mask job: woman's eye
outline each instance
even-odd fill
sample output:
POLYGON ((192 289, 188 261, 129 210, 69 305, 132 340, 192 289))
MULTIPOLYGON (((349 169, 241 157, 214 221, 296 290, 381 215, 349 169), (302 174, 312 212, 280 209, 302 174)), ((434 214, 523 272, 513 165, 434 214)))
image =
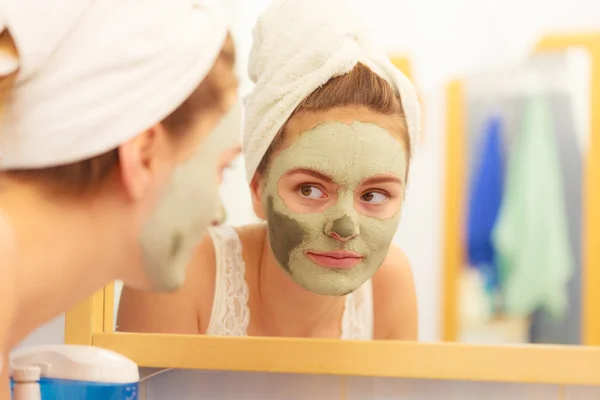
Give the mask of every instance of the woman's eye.
POLYGON ((300 192, 302 196, 313 199, 317 199, 322 198, 324 197, 324 193, 318 188, 314 186, 309 185, 305 185, 300 187, 300 192))
POLYGON ((381 193, 377 192, 366 192, 368 193, 364 193, 361 197, 361 200, 370 204, 381 204, 385 202, 388 198, 387 196, 381 193))

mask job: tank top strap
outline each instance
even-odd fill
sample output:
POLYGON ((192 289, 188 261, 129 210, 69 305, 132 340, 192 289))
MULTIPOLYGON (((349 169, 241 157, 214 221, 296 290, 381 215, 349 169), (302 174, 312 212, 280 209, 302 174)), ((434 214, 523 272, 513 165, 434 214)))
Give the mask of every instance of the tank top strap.
POLYGON ((234 228, 224 225, 222 226, 209 228, 215 251, 215 267, 216 271, 215 286, 215 291, 211 316, 206 334, 211 335, 234 336, 246 336, 250 318, 250 314, 248 306, 249 290, 245 278, 245 265, 242 255, 242 243, 234 228))
POLYGON ((348 340, 373 340, 373 325, 374 321, 373 316, 373 296, 372 281, 369 280, 360 287, 360 288, 346 296, 345 308, 342 319, 342 335, 341 339, 348 340))

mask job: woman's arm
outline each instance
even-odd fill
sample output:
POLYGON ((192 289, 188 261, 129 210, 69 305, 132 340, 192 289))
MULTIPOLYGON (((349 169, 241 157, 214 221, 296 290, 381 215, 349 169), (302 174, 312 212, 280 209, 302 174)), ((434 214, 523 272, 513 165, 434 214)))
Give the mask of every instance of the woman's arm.
POLYGON ((124 332, 159 333, 192 334, 204 333, 207 322, 201 320, 207 305, 211 307, 214 293, 215 267, 215 254, 211 239, 208 235, 198 247, 188 267, 186 281, 178 291, 170 293, 147 292, 124 287, 120 299, 117 322, 117 331, 124 332))
POLYGON ((418 340, 418 318, 416 294, 411 266, 407 256, 398 248, 392 245, 384 262, 373 278, 374 320, 374 339, 402 340, 418 340))
POLYGON ((14 257, 8 257, 7 249, 0 245, 0 360, 8 351, 9 341, 13 333, 12 330, 14 321, 15 305, 15 287, 16 283, 14 278, 13 269, 15 261, 14 257))
POLYGON ((3 249, 0 249, 0 400, 10 400, 9 381, 9 369, 10 369, 8 357, 10 350, 8 347, 8 339, 11 335, 11 329, 13 320, 14 308, 14 304, 13 289, 14 283, 7 264, 8 259, 7 255, 2 256, 3 249))
POLYGON ((14 273, 17 266, 17 251, 16 242, 12 231, 0 212, 0 400, 10 400, 9 381, 9 372, 8 355, 10 351, 8 344, 9 339, 12 335, 13 318, 15 311, 15 301, 16 281, 14 273))
POLYGON ((0 367, 0 400, 10 400, 11 398, 10 388, 8 360, 8 355, 3 355, 5 356, 0 355, 0 359, 3 364, 0 367))

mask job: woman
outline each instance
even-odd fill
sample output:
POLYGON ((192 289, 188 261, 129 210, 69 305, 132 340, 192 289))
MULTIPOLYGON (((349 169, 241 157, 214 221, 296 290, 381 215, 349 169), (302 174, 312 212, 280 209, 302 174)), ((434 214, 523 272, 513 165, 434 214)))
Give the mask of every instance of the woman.
MULTIPOLYGON (((180 0, 161 2, 103 0, 74 2, 63 8, 61 2, 44 2, 42 12, 17 2, 2 3, 0 26, 3 44, 8 43, 19 71, 1 75, 0 88, 7 99, 0 122, 1 167, 0 174, 0 285, 10 287, 11 291, 0 290, 0 353, 6 357, 9 349, 35 328, 76 304, 110 281, 120 278, 128 285, 146 290, 174 290, 182 284, 191 251, 213 218, 217 199, 216 162, 207 163, 201 155, 208 135, 236 100, 237 82, 234 72, 234 48, 218 4, 203 0, 180 0), (182 216, 181 208, 200 203, 206 206, 182 216), (110 25, 109 31, 99 29, 110 25)), ((0 57, 5 72, 8 58, 0 57)))
POLYGON ((413 86, 383 55, 370 47, 352 16, 346 13, 348 3, 340 0, 297 2, 293 0, 276 1, 258 20, 250 60, 249 74, 257 84, 246 102, 245 134, 243 151, 255 212, 267 223, 235 229, 225 226, 211 229, 210 234, 198 249, 189 269, 189 278, 180 291, 173 294, 143 293, 133 289, 124 290, 120 301, 119 324, 121 331, 230 335, 287 336, 356 339, 394 339, 415 340, 417 336, 417 317, 415 293, 410 265, 402 251, 390 245, 400 218, 410 158, 418 132, 418 104, 413 86))

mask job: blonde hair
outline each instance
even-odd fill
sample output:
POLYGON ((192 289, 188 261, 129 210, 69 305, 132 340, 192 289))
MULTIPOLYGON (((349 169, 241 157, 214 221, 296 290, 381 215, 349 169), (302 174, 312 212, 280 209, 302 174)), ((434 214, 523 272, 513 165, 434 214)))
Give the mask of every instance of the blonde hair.
MULTIPOLYGON (((176 139, 188 133, 191 124, 206 113, 222 107, 226 89, 230 88, 237 83, 233 70, 235 59, 235 48, 232 38, 228 35, 221 50, 208 74, 191 95, 175 110, 161 122, 169 133, 176 139)), ((100 155, 78 162, 59 166, 40 169, 14 170, 3 172, 6 176, 26 180, 35 180, 49 185, 67 193, 81 194, 97 188, 119 164, 119 156, 118 149, 114 149, 100 155)), ((0 83, 0 101, 4 99, 14 82, 14 77, 5 77, 0 83)))
POLYGON ((411 143, 407 128, 406 116, 400 98, 386 80, 382 78, 362 63, 358 63, 351 71, 346 74, 333 78, 320 87, 303 100, 280 130, 262 159, 257 169, 258 175, 264 175, 267 171, 270 159, 283 143, 287 124, 296 115, 307 112, 320 112, 343 106, 362 106, 374 112, 391 117, 391 126, 395 128, 393 133, 399 133, 404 144, 408 160, 410 160, 411 143))

